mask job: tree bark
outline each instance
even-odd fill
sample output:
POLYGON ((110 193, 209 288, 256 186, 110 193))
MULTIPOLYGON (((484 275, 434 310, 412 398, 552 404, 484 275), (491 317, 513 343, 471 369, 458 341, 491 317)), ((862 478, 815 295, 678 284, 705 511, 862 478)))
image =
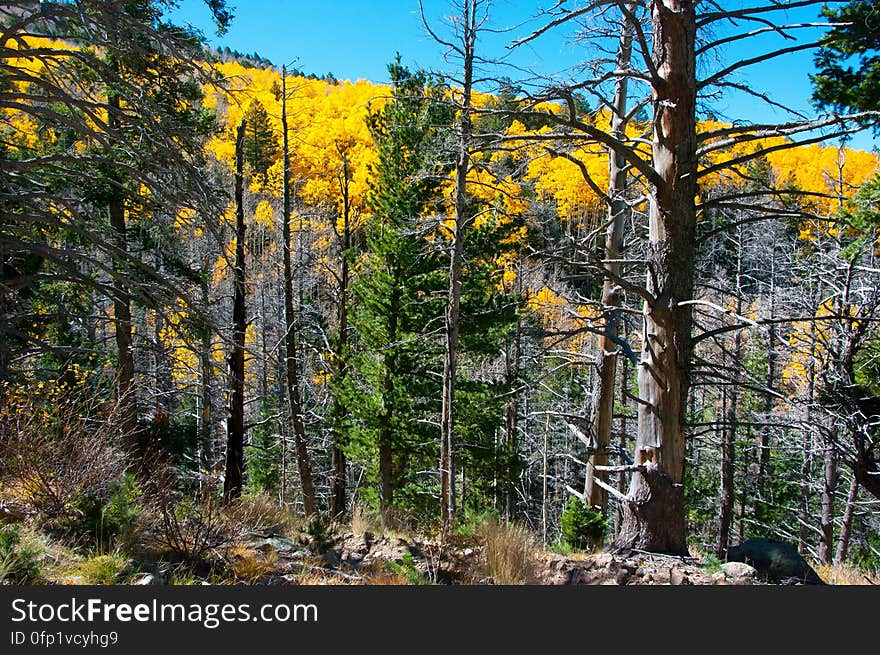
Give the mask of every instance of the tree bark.
MULTIPOLYGON (((724 394, 726 405, 724 422, 722 448, 721 481, 719 492, 718 538, 716 546, 716 556, 722 561, 726 559, 726 554, 730 541, 730 534, 734 511, 735 493, 736 441, 737 430, 738 386, 740 382, 740 366, 742 350, 742 331, 734 331, 731 364, 733 372, 729 393, 724 394)), ((741 294, 743 267, 742 249, 743 245, 743 233, 741 225, 737 232, 737 266, 735 279, 736 299, 736 313, 741 316, 743 311, 741 294)))
POLYGON ((294 310, 291 253, 290 249, 291 233, 290 163, 289 152, 286 95, 286 69, 282 68, 282 119, 283 153, 283 215, 282 226, 284 281, 285 335, 285 364, 288 402, 294 436, 294 443, 303 497, 304 511, 307 517, 316 514, 317 509, 303 415, 298 366, 297 344, 295 331, 296 315, 294 310))
MULTIPOLYGON (((347 154, 341 152, 342 164, 341 188, 343 203, 343 227, 341 237, 341 262, 339 282, 339 294, 337 311, 338 327, 338 336, 336 341, 335 368, 334 373, 337 384, 341 384, 347 375, 348 341, 348 323, 349 251, 352 246, 351 235, 350 173, 347 154)), ((330 498, 330 517, 338 518, 343 517, 347 510, 347 466, 344 448, 345 436, 343 429, 337 424, 333 431, 333 442, 331 447, 330 498)), ((347 414, 347 409, 337 394, 334 398, 334 416, 338 422, 347 414)))
MULTIPOLYGON (((207 473, 213 470, 214 461, 212 437, 212 408, 213 400, 212 387, 213 373, 212 332, 207 322, 201 328, 200 377, 200 395, 201 403, 199 421, 199 438, 201 454, 200 465, 203 471, 207 473)), ((207 255, 203 261, 203 273, 205 278, 202 284, 202 300, 204 307, 208 307, 209 298, 208 285, 210 265, 207 255)))
POLYGON ((633 473, 621 531, 613 546, 682 555, 687 554, 684 494, 685 451, 684 409, 689 386, 692 315, 691 306, 679 304, 692 298, 694 277, 696 171, 697 167, 695 121, 696 88, 695 73, 695 9, 691 0, 655 0, 652 5, 653 47, 652 59, 656 70, 653 86, 653 166, 659 178, 651 186, 647 264, 647 289, 652 298, 644 303, 644 330, 638 376, 640 402, 635 462, 647 470, 633 473))
POLYGON ((240 497, 242 492, 244 472, 244 458, 243 451, 245 435, 244 414, 245 341, 246 335, 245 245, 246 233, 243 200, 243 151, 246 123, 243 119, 238 128, 236 142, 235 196, 236 214, 236 237, 235 260, 233 275, 233 329, 232 350, 229 357, 229 413, 227 421, 227 441, 226 464, 224 484, 224 500, 228 503, 240 497))
POLYGON ((833 529, 834 511, 834 502, 838 476, 838 468, 836 444, 836 435, 830 430, 825 434, 823 478, 821 505, 820 530, 821 534, 818 555, 821 564, 832 564, 834 550, 834 533, 833 529))
MULTIPOLYGON (((620 290, 613 278, 620 278, 623 233, 629 206, 626 197, 628 177, 628 164, 622 156, 609 149, 608 225, 604 248, 605 268, 608 273, 603 283, 602 304, 606 319, 604 331, 599 338, 599 350, 596 358, 597 380, 593 394, 591 426, 591 436, 594 448, 587 461, 584 495, 590 507, 600 510, 604 518, 607 514, 607 497, 604 487, 595 483, 594 477, 607 484, 607 471, 595 469, 608 465, 612 431, 618 346, 614 341, 618 334, 617 322, 621 316, 616 310, 621 306, 620 290)), ((616 84, 611 115, 611 136, 621 142, 626 139, 628 78, 621 74, 616 84)), ((628 19, 623 17, 618 51, 617 70, 625 71, 631 68, 633 29, 628 19)))
POLYGON ((445 333, 443 386, 441 416, 441 444, 440 463, 441 485, 441 519, 445 526, 454 520, 456 504, 455 493, 454 442, 454 401, 460 325, 460 308, 465 224, 468 218, 467 186, 467 175, 470 164, 470 152, 472 129, 472 112, 471 99, 476 31, 476 0, 464 0, 463 4, 461 52, 463 59, 463 71, 457 157, 455 171, 455 209, 449 269, 449 287, 445 317, 445 333))
MULTIPOLYGON (((759 465, 756 483, 756 498, 754 502, 755 519, 759 524, 763 523, 766 513, 766 481, 772 476, 771 451, 771 427, 768 425, 761 428, 759 438, 759 465)), ((768 327, 767 342, 768 346, 766 379, 765 384, 767 390, 764 400, 764 406, 765 420, 770 423, 774 399, 772 392, 775 388, 776 380, 776 325, 771 323, 768 327)), ((769 297, 770 304, 769 317, 774 317, 776 312, 775 299, 776 249, 771 246, 771 267, 769 297)))
POLYGON ((846 559, 848 551, 855 505, 858 496, 859 482, 854 474, 849 490, 836 552, 834 560, 837 564, 843 563, 846 559))

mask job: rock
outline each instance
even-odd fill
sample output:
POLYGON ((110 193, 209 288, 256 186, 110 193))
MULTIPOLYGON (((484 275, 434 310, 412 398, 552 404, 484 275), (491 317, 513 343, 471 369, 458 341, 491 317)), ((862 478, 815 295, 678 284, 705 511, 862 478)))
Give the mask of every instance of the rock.
POLYGON ((623 567, 617 574, 615 578, 615 582, 619 585, 625 585, 628 581, 630 579, 631 575, 630 571, 623 567))
POLYGON ((758 574, 757 570, 753 567, 743 562, 729 561, 722 565, 721 570, 721 575, 727 579, 744 580, 751 580, 756 578, 758 574))
POLYGON ((608 567, 615 562, 613 554, 608 553, 602 553, 594 557, 595 566, 599 568, 603 568, 608 567))
POLYGON ((679 586, 689 584, 689 580, 687 576, 681 571, 674 567, 670 569, 669 577, 669 581, 671 585, 679 586))
POLYGON ((272 549, 282 556, 289 557, 307 552, 300 549, 294 542, 289 539, 281 537, 264 537, 262 538, 253 539, 246 544, 247 548, 254 550, 258 550, 264 553, 272 549))
POLYGON ((158 578, 153 574, 148 573, 142 575, 138 578, 137 578, 133 584, 137 586, 148 586, 152 585, 159 584, 158 578))
POLYGON ((821 579, 798 552, 795 546, 789 543, 763 538, 748 539, 738 546, 731 548, 728 552, 727 558, 728 562, 743 562, 755 568, 759 576, 772 582, 788 581, 794 579, 801 584, 826 584, 821 579))
POLYGON ((711 576, 712 583, 718 585, 722 585, 726 584, 727 579, 724 572, 717 572, 711 576))

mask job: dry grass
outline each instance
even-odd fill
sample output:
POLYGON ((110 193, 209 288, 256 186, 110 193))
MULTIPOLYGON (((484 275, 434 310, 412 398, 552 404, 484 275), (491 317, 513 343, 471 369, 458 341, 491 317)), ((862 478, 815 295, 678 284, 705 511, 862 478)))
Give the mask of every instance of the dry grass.
POLYGON ((859 569, 844 563, 845 564, 821 565, 814 565, 813 567, 817 574, 829 585, 876 585, 880 584, 880 580, 875 576, 869 576, 859 569))
POLYGON ((496 584, 515 585, 536 583, 535 564, 535 545, 533 537, 527 528, 518 524, 488 520, 483 529, 483 536, 485 543, 485 572, 496 584))
POLYGON ((351 529, 354 534, 361 536, 367 532, 377 536, 401 538, 407 539, 412 536, 412 527, 406 515, 400 511, 394 509, 386 510, 383 518, 376 512, 357 503, 352 511, 351 522, 351 529))
POLYGON ((303 519, 295 514, 293 510, 280 504, 276 498, 264 493, 245 495, 231 506, 224 509, 224 516, 228 522, 244 533, 249 532, 270 533, 286 537, 290 537, 302 530, 304 526, 303 519))
POLYGON ((234 545, 227 551, 227 558, 231 572, 236 582, 254 583, 259 578, 273 570, 277 564, 277 552, 273 549, 268 549, 265 553, 248 548, 242 545, 234 545))
POLYGON ((381 528, 381 523, 372 511, 361 504, 356 504, 353 509, 351 515, 351 528, 353 533, 362 537, 365 532, 375 533, 379 532, 381 528))

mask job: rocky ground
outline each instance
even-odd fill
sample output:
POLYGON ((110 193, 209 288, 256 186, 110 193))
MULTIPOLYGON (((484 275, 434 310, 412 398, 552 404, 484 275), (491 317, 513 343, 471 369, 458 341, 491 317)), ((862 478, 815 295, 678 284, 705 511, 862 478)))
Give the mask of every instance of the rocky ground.
MULTIPOLYGON (((488 584, 511 583, 510 579, 498 581, 489 573, 484 546, 469 540, 438 540, 375 535, 368 532, 357 534, 348 532, 316 543, 305 543, 269 534, 256 534, 226 552, 227 563, 239 583, 274 585, 297 584, 488 584)), ((508 575, 516 583, 551 585, 740 585, 760 584, 756 570, 746 564, 731 562, 711 568, 704 567, 696 558, 662 556, 639 552, 561 555, 535 547, 528 560, 508 575)), ((158 570, 152 573, 139 573, 134 580, 136 584, 163 584, 163 574, 158 570)))

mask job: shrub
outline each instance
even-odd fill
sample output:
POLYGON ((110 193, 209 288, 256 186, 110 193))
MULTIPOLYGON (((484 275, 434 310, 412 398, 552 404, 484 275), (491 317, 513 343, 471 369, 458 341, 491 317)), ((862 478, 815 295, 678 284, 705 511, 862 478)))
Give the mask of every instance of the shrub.
POLYGON ((302 521, 290 508, 280 505, 276 498, 265 493, 256 493, 245 495, 223 510, 229 522, 240 527, 242 533, 252 532, 267 533, 289 537, 295 534, 302 527, 302 521))
POLYGON ((429 584, 429 580, 424 575, 416 566, 414 558, 412 554, 407 552, 403 555, 402 562, 388 562, 387 566, 391 573, 399 577, 402 582, 409 585, 420 585, 429 584))
POLYGON ((110 485, 125 468, 124 453, 115 445, 118 405, 89 396, 87 392, 78 393, 55 390, 53 394, 35 389, 30 395, 6 395, 0 405, 0 425, 3 438, 0 444, 0 458, 3 462, 3 482, 7 500, 39 519, 42 529, 52 534, 74 538, 85 536, 94 537, 94 519, 100 515, 100 508, 106 500, 110 485))
POLYGON ((129 547, 133 545, 138 530, 139 520, 142 514, 143 510, 140 504, 143 492, 136 483, 134 476, 126 474, 122 479, 111 484, 109 500, 103 509, 102 518, 103 527, 111 537, 119 541, 122 546, 129 547))
POLYGON ((572 498, 564 510, 560 521, 563 540, 576 550, 585 550, 601 542, 606 530, 606 522, 601 513, 588 507, 584 502, 577 498, 572 498))
POLYGON ((198 491, 192 494, 186 494, 176 489, 177 481, 173 467, 155 473, 146 492, 151 514, 156 517, 151 532, 154 547, 171 553, 190 564, 201 562, 210 551, 229 542, 236 534, 236 529, 224 516, 219 498, 212 485, 206 484, 198 491))
POLYGON ((40 543, 34 539, 23 537, 19 526, 7 525, 0 528, 0 581, 15 584, 30 584, 39 579, 44 549, 40 543))

